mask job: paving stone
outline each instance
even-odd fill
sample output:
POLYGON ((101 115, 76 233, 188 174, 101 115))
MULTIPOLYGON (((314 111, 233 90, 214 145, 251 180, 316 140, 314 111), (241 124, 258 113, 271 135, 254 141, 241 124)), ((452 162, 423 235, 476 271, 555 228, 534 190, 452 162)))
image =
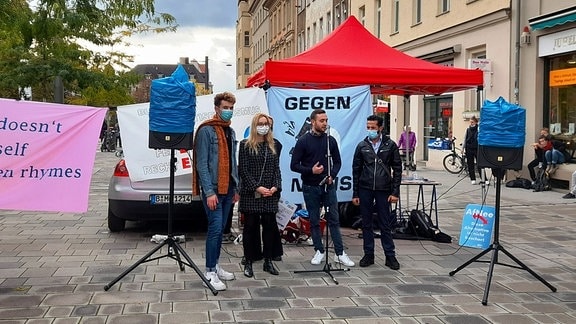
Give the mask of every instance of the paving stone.
POLYGON ((0 295, 0 308, 19 307, 35 307, 40 305, 42 301, 43 297, 41 296, 31 296, 9 295, 3 295, 5 296, 0 295))
POLYGON ((365 307, 331 307, 326 310, 334 317, 339 318, 344 318, 365 317, 373 317, 377 315, 369 308, 365 307))
POLYGON ((92 298, 92 303, 99 304, 120 304, 141 303, 145 303, 160 302, 161 298, 161 292, 143 292, 141 291, 137 293, 123 292, 107 292, 95 293, 92 298))
POLYGON ((248 300, 244 302, 243 301, 244 309, 248 310, 249 309, 276 309, 287 308, 288 304, 284 299, 275 299, 269 298, 271 299, 261 300, 248 300))
POLYGON ((478 315, 460 315, 456 316, 439 316, 439 320, 440 319, 446 323, 453 324, 460 324, 464 323, 469 324, 491 324, 490 321, 489 321, 482 317, 478 315))
POLYGON ((412 316, 433 315, 438 315, 442 314, 440 310, 435 307, 430 305, 413 304, 415 305, 410 305, 392 306, 400 315, 405 316, 412 316))
POLYGON ((0 319, 8 319, 31 318, 36 318, 41 317, 46 313, 47 308, 42 307, 24 308, 15 307, 11 307, 6 309, 0 309, 0 319))
POLYGON ((208 314, 209 317, 212 322, 227 323, 225 322, 231 323, 235 323, 234 317, 232 312, 230 311, 209 311, 208 314))
POLYGON ((123 308, 124 310, 124 305, 101 305, 98 311, 98 315, 113 315, 122 314, 123 308))
POLYGON ((207 312, 211 311, 220 310, 220 303, 216 301, 195 301, 193 302, 176 302, 172 304, 174 312, 201 312, 199 311, 207 312))
POLYGON ((250 289, 251 295, 255 298, 293 298, 294 296, 292 292, 288 288, 284 287, 278 287, 276 286, 274 287, 254 288, 250 289))
POLYGON ((389 285, 392 289, 400 293, 409 294, 427 294, 425 295, 432 294, 448 294, 455 293, 450 288, 444 285, 424 284, 405 284, 403 285, 389 285))
POLYGON ((141 314, 139 315, 113 315, 109 316, 108 323, 106 324, 154 324, 158 323, 159 318, 158 314, 154 315, 150 314, 141 314))
POLYGON ((46 317, 56 317, 54 318, 63 317, 69 317, 72 313, 75 307, 71 306, 54 306, 49 308, 46 314, 46 317))
POLYGON ((281 312, 278 310, 247 310, 243 311, 238 311, 234 312, 234 318, 238 321, 262 321, 266 320, 271 321, 275 321, 283 318, 281 312))
POLYGON ((84 305, 80 306, 76 306, 72 312, 72 315, 81 317, 88 316, 97 315, 98 311, 98 306, 96 305, 84 305))
POLYGON ((328 296, 335 297, 351 297, 356 295, 353 290, 348 287, 339 286, 319 287, 308 287, 300 286, 298 287, 293 287, 292 290, 295 296, 301 298, 320 298, 328 296))
POLYGON ((91 298, 91 294, 83 293, 76 293, 74 294, 53 294, 49 295, 42 301, 41 305, 53 306, 74 305, 87 305, 91 298))
POLYGON ((322 308, 303 308, 305 309, 299 308, 301 309, 287 309, 281 310, 286 319, 294 320, 313 319, 326 319, 331 318, 330 314, 328 313, 326 309, 322 308))
POLYGON ((105 316, 85 316, 87 317, 82 317, 81 322, 81 324, 106 324, 107 322, 107 317, 105 316))

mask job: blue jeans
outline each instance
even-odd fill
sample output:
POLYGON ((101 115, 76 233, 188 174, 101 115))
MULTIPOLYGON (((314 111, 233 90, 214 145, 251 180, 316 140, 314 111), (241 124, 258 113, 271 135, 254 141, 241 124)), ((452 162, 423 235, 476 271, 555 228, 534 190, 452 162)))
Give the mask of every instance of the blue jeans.
POLYGON ((545 157, 547 162, 553 164, 561 164, 565 162, 565 157, 563 153, 555 149, 550 150, 545 152, 545 157))
POLYGON ((343 251, 343 244, 340 229, 338 207, 335 184, 327 186, 315 186, 303 185, 303 196, 310 219, 312 240, 314 244, 314 249, 323 253, 325 252, 322 240, 322 236, 320 228, 320 209, 325 206, 325 216, 333 243, 336 255, 342 255, 343 251))
POLYGON ((202 192, 202 199, 208 222, 206 241, 206 264, 205 262, 207 272, 212 272, 216 271, 216 265, 219 259, 221 249, 223 230, 227 222, 228 217, 233 204, 234 195, 234 191, 232 187, 230 187, 228 194, 224 195, 218 194, 218 203, 215 210, 210 210, 207 205, 207 201, 204 192, 202 192))
POLYGON ((376 223, 380 230, 381 234, 381 243, 384 250, 385 256, 395 256, 395 247, 392 235, 392 225, 395 221, 390 212, 390 206, 388 199, 390 193, 385 191, 377 191, 359 188, 358 195, 360 202, 360 210, 362 218, 363 249, 365 255, 374 255, 374 240, 373 221, 374 211, 376 211, 376 223))

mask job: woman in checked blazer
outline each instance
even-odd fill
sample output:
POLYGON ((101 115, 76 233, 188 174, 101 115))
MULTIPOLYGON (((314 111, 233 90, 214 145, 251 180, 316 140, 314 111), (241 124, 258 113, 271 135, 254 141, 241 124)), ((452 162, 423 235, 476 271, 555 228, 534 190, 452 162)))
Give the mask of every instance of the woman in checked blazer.
POLYGON ((245 261, 244 274, 247 278, 253 276, 253 262, 258 261, 264 258, 263 270, 277 276, 279 272, 271 261, 282 256, 283 250, 279 231, 277 225, 276 216, 281 189, 281 177, 279 163, 279 158, 282 147, 281 143, 274 138, 272 131, 273 121, 270 116, 260 113, 255 115, 252 120, 249 137, 240 142, 239 148, 238 169, 240 180, 240 200, 239 211, 244 214, 243 242, 245 261), (260 234, 260 224, 263 228, 260 234))

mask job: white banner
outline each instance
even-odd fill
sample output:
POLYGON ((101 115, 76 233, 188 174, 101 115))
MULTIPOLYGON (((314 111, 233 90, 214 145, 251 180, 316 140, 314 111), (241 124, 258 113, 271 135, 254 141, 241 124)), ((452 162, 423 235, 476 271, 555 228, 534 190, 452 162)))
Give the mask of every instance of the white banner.
POLYGON ((327 112, 330 129, 330 135, 334 137, 338 143, 342 161, 341 169, 336 180, 338 201, 350 201, 352 197, 352 160, 354 151, 357 145, 366 135, 366 118, 372 114, 372 108, 369 85, 347 88, 328 90, 309 90, 275 87, 269 88, 267 95, 268 105, 271 116, 275 119, 274 135, 283 145, 280 161, 280 168, 282 172, 282 197, 291 202, 300 204, 304 201, 301 191, 302 184, 300 174, 290 171, 291 152, 298 138, 310 129, 309 116, 314 109, 321 108, 327 112))
MULTIPOLYGON (((119 106, 117 112, 123 151, 130 177, 132 181, 140 181, 152 179, 169 177, 170 155, 170 149, 148 149, 149 111, 149 103, 143 103, 133 105, 119 106)), ((236 133, 237 141, 247 137, 253 115, 259 112, 269 114, 264 91, 259 88, 248 88, 230 92, 235 93, 236 99, 232 121, 232 126, 236 133)), ((203 121, 211 118, 215 114, 213 100, 215 94, 196 97, 195 130, 203 121)), ((192 168, 191 151, 182 150, 176 151, 177 167, 174 175, 191 174, 192 168)))

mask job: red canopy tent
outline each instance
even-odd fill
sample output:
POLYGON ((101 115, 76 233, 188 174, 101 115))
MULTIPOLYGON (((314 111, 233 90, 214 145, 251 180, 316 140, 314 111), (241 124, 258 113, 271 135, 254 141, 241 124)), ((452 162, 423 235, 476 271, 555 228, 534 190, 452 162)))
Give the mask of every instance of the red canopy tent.
POLYGON ((435 95, 483 86, 483 71, 442 66, 412 57, 390 47, 366 30, 355 17, 351 16, 328 36, 312 48, 293 57, 276 61, 266 61, 263 68, 249 78, 246 86, 261 86, 265 85, 298 88, 337 88, 360 85, 370 85, 372 93, 398 95, 426 94, 435 95))

